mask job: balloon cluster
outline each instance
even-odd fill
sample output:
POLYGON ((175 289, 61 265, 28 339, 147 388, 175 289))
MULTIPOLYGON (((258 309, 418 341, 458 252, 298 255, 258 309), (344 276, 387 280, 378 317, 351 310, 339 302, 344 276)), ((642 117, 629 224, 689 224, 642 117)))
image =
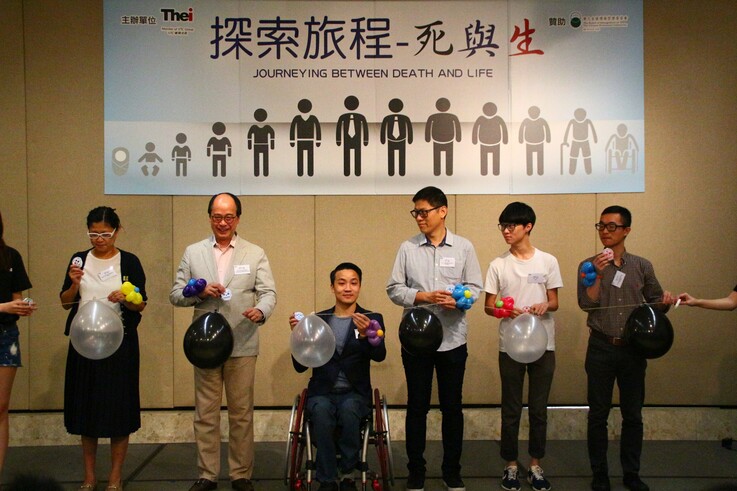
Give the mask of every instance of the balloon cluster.
POLYGON ((514 299, 508 296, 500 299, 495 302, 495 306, 492 310, 492 315, 497 318, 506 318, 510 317, 514 308, 514 299))
POLYGON ((456 300, 456 308, 463 311, 470 309, 476 299, 469 287, 459 283, 453 286, 449 286, 448 289, 451 293, 452 297, 456 300))
POLYGON ((182 293, 184 297, 192 297, 200 294, 204 290, 207 285, 207 281, 203 278, 197 279, 193 279, 195 278, 189 280, 187 284, 184 288, 182 293))
POLYGON ((384 336, 384 332, 381 328, 380 324, 376 319, 372 319, 369 324, 368 328, 366 330, 366 335, 370 344, 373 346, 378 346, 381 342, 384 336))
POLYGON ((590 261, 587 261, 582 264, 580 273, 581 279, 582 284, 586 287, 592 286, 595 282, 598 274, 594 266, 590 261))
POLYGON ((131 282, 126 281, 121 286, 120 290, 125 296, 125 300, 131 303, 136 305, 142 303, 143 299, 139 288, 134 286, 131 282))

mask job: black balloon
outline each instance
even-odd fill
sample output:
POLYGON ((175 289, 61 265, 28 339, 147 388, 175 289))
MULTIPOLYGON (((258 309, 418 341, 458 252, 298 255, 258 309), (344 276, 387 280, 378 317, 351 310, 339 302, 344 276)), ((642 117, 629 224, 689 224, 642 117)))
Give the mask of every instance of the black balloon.
POLYGON ((221 366, 231 355, 234 344, 232 329, 225 318, 219 312, 207 312, 195 320, 186 331, 183 342, 184 352, 188 360, 195 366, 201 368, 215 368, 221 366))
POLYGON ((443 338, 443 329, 442 324, 438 317, 429 310, 422 308, 413 308, 404 316, 400 324, 398 333, 401 344, 405 350, 414 355, 424 355, 434 353, 441 345, 443 338))
POLYGON ((653 308, 649 305, 641 305, 632 311, 626 322, 624 336, 635 352, 646 358, 658 358, 666 354, 671 347, 674 339, 673 328, 667 316, 659 310, 653 308))

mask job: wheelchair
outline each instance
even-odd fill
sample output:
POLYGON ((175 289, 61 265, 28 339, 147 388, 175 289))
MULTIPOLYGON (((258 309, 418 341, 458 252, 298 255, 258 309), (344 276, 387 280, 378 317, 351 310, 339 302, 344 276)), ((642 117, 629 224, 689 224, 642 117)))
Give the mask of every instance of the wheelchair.
MULTIPOLYGON (((363 421, 361 429, 362 450, 359 457, 359 466, 361 473, 360 481, 355 482, 361 491, 390 491, 394 483, 393 464, 388 413, 386 401, 377 388, 373 390, 374 404, 372 413, 363 421), (375 448, 375 458, 370 458, 369 444, 375 448)), ((305 407, 307 390, 305 388, 295 399, 291 412, 286 450, 284 482, 290 491, 312 491, 315 471, 315 452, 311 442, 309 421, 305 414, 305 407)))

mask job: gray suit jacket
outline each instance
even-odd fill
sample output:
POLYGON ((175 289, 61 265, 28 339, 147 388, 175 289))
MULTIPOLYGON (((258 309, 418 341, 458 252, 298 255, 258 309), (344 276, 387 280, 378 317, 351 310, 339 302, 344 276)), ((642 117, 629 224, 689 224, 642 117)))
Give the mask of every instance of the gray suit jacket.
POLYGON ((203 278, 209 283, 219 283, 216 265, 213 254, 214 236, 186 247, 177 272, 176 279, 169 296, 170 302, 177 306, 194 306, 193 321, 206 312, 218 311, 226 318, 233 330, 234 342, 233 357, 254 356, 259 353, 258 325, 243 317, 243 312, 249 308, 255 307, 264 314, 264 321, 270 317, 276 304, 276 295, 275 284, 268 259, 263 249, 236 235, 236 240, 232 266, 227 273, 223 283, 232 293, 232 299, 226 302, 220 298, 209 298, 202 300, 197 297, 184 297, 182 293, 184 288, 189 280, 203 278))

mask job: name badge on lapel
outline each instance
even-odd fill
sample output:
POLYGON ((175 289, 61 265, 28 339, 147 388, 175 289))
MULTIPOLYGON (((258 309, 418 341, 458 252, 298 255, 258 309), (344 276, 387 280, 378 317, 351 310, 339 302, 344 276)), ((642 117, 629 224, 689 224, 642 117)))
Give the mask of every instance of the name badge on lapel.
POLYGON ((249 264, 244 264, 242 265, 235 265, 234 268, 234 273, 235 275, 239 275, 250 274, 251 273, 249 264))

